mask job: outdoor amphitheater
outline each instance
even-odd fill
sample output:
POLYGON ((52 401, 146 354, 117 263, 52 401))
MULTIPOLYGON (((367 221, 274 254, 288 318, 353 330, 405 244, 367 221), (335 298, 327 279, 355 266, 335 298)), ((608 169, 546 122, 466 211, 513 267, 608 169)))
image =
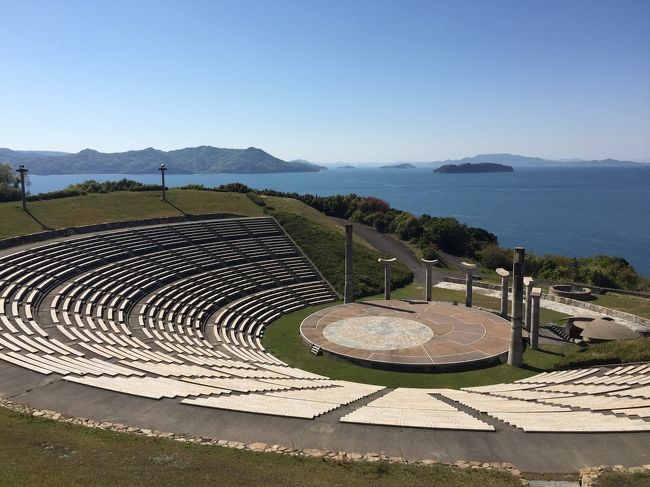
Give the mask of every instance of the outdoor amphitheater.
POLYGON ((364 301, 340 304, 341 297, 272 217, 211 219, 127 228, 56 238, 3 250, 0 259, 0 392, 14 401, 35 408, 132 427, 237 442, 345 452, 444 461, 510 462, 525 471, 572 472, 585 465, 609 464, 640 465, 648 463, 650 425, 650 364, 606 366, 546 372, 509 383, 454 389, 393 388, 333 379, 291 366, 265 350, 262 340, 266 329, 282 316, 315 305, 322 306, 302 321, 301 336, 306 346, 348 362, 350 367, 364 366, 429 373, 448 368, 483 367, 506 359, 511 338, 511 322, 489 311, 420 299, 364 301))

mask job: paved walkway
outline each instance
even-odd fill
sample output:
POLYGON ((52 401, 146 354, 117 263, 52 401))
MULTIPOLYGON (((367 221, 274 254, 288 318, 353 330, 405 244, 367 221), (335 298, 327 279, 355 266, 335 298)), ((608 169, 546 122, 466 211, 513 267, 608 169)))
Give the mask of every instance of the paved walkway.
MULTIPOLYGON (((365 240, 387 257, 395 257, 402 263, 408 267, 414 275, 414 283, 425 286, 425 269, 422 263, 412 250, 403 242, 389 235, 381 233, 369 226, 358 223, 353 223, 353 229, 356 234, 365 240)), ((443 275, 449 274, 449 270, 445 271, 441 269, 434 268, 434 272, 433 277, 435 282, 441 281, 443 275)), ((329 217, 333 222, 342 227, 350 221, 337 218, 329 217)))
MULTIPOLYGON (((598 318, 606 315, 583 308, 566 304, 556 302, 551 300, 540 299, 540 307, 573 316, 582 316, 598 318)), ((501 295, 501 291, 482 288, 474 286, 473 291, 475 293, 500 299, 501 295)), ((463 284, 444 282, 440 282, 434 285, 439 288, 454 290, 465 291, 466 286, 463 284)), ((647 330, 642 326, 613 316, 613 320, 634 330, 647 330)))
POLYGON ((496 431, 486 432, 439 430, 339 423, 341 417, 387 392, 383 391, 312 420, 295 419, 188 406, 171 399, 153 400, 121 394, 71 383, 57 378, 46 377, 0 361, 0 396, 37 408, 54 410, 67 415, 125 424, 141 428, 248 443, 261 442, 304 449, 311 448, 363 453, 372 452, 417 459, 434 458, 440 461, 474 460, 484 462, 511 462, 523 471, 550 472, 574 472, 582 467, 602 464, 632 466, 650 463, 650 433, 605 434, 601 433, 581 434, 526 433, 486 415, 480 415, 481 420, 496 427, 496 431))

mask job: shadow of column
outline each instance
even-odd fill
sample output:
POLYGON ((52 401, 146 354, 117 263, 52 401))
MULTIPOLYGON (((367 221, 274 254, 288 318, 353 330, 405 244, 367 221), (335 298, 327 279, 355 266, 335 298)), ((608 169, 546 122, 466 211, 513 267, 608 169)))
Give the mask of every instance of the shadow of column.
POLYGON ((29 208, 25 208, 25 213, 35 221, 42 228, 40 229, 48 231, 52 230, 54 230, 46 225, 30 212, 29 208))
POLYGON ((167 200, 163 201, 178 211, 182 214, 184 215, 188 215, 188 214, 178 207, 169 201, 167 200))

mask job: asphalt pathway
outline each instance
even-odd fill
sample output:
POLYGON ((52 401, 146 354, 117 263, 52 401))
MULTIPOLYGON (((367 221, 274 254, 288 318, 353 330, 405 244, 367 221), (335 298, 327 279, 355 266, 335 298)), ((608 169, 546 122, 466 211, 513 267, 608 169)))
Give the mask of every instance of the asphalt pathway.
MULTIPOLYGON (((365 240, 387 257, 394 257, 409 268, 414 275, 414 283, 425 286, 425 268, 421 261, 409 247, 403 242, 390 235, 380 233, 372 227, 362 224, 353 222, 353 232, 365 240)), ((448 270, 434 268, 433 279, 433 284, 442 281, 442 276, 449 274, 448 270)), ((333 222, 342 227, 351 222, 346 220, 333 217, 329 217, 333 222)))

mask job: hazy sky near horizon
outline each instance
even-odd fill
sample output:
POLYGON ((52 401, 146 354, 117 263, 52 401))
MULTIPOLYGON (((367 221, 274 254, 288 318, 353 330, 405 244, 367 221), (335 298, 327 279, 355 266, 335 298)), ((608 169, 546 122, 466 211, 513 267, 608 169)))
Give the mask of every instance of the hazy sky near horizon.
POLYGON ((0 148, 75 151, 88 147, 109 152, 155 147, 164 150, 200 145, 243 148, 254 145, 284 159, 302 158, 320 162, 349 161, 429 161, 502 151, 551 158, 613 158, 650 161, 650 0, 580 0, 408 1, 354 0, 60 1, 0 0, 0 148))

